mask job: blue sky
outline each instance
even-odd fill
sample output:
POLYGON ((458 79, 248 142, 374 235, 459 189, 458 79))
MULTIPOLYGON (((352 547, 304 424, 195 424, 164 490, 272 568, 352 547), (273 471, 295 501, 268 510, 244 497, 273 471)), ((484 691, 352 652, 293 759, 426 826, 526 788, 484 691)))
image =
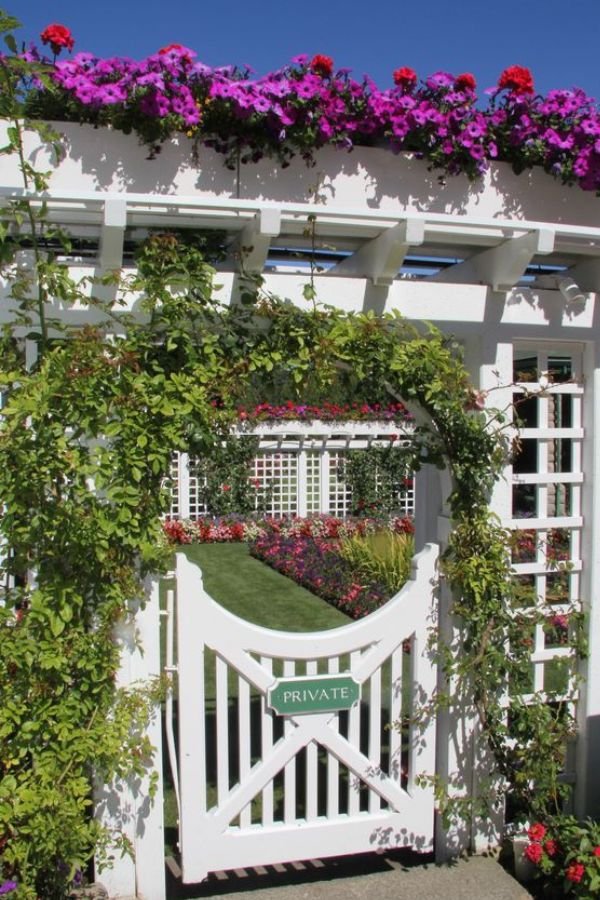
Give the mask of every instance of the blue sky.
POLYGON ((476 76, 479 91, 494 84, 503 68, 516 63, 532 68, 537 91, 544 92, 555 87, 581 87, 600 101, 600 67, 598 63, 600 32, 600 0, 435 0, 301 0, 166 0, 103 0, 98 4, 79 0, 11 0, 0 0, 6 10, 24 22, 19 37, 34 39, 48 23, 57 22, 71 27, 78 50, 88 50, 102 56, 115 55, 143 56, 172 41, 192 47, 207 64, 247 63, 260 74, 287 63, 294 54, 321 52, 333 57, 336 65, 351 68, 357 78, 368 72, 382 88, 390 85, 393 68, 411 65, 422 77, 442 69, 457 74, 468 70, 476 76))

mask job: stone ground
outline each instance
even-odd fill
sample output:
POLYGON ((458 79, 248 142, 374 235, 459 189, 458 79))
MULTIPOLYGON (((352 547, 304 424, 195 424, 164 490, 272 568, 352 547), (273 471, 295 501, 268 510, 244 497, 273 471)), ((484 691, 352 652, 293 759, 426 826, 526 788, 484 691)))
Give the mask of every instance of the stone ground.
POLYGON ((460 859, 448 864, 436 864, 432 857, 422 857, 405 850, 381 855, 367 854, 322 861, 317 860, 212 874, 203 884, 183 886, 179 880, 179 871, 174 859, 168 866, 167 894, 168 900, 289 900, 411 900, 525 900, 533 896, 492 856, 476 856, 460 859))

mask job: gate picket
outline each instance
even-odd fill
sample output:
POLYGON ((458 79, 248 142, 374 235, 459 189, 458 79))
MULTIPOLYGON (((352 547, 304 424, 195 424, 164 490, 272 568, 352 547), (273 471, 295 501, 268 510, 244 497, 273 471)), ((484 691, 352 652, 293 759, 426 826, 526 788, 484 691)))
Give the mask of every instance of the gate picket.
POLYGON ((416 775, 435 772, 435 723, 411 722, 403 740, 402 725, 415 698, 431 697, 437 674, 426 645, 431 616, 437 548, 429 544, 414 560, 411 580, 382 609, 359 621, 334 630, 309 634, 270 631, 239 619, 214 602, 203 589, 200 570, 182 554, 177 554, 178 658, 180 745, 181 846, 183 882, 199 882, 211 871, 337 855, 404 845, 425 851, 432 848, 434 811, 432 787, 417 785, 416 775), (330 711, 287 713, 278 727, 279 714, 268 706, 267 693, 278 677, 319 677, 324 673, 349 675, 362 687, 363 695, 347 712, 330 711), (208 802, 208 757, 204 679, 204 650, 214 659, 216 688, 215 719, 216 801, 208 802), (237 707, 230 711, 229 686, 234 675, 237 707), (405 642, 410 646, 410 677, 406 679, 405 642), (275 784, 283 787, 282 804, 275 792, 275 784), (237 774, 229 759, 236 759, 237 774), (403 720, 396 728, 385 727, 403 720))

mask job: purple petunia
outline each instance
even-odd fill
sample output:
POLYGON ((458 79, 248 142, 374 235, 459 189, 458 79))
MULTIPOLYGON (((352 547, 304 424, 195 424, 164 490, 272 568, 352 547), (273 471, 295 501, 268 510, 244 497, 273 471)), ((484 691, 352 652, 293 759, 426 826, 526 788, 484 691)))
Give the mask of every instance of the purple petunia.
MULTIPOLYGON (((286 163, 297 152, 309 161, 314 150, 326 143, 350 149, 357 144, 382 143, 395 153, 406 149, 451 174, 463 172, 474 178, 494 159, 506 160, 518 169, 536 164, 565 181, 600 193, 600 112, 595 101, 578 88, 549 91, 545 97, 534 95, 532 74, 525 67, 511 66, 502 73, 498 86, 486 92, 491 99, 486 110, 477 106, 475 78, 469 72, 458 76, 439 70, 420 82, 416 73, 404 65, 390 73, 393 86, 382 91, 368 75, 358 82, 346 68, 326 73, 315 68, 316 59, 322 67, 330 57, 299 55, 290 64, 257 78, 246 67, 228 66, 212 67, 198 61, 192 49, 171 43, 140 61, 121 56, 101 59, 89 53, 77 53, 69 60, 49 62, 32 45, 21 58, 33 61, 40 58, 50 67, 60 100, 66 96, 64 116, 85 120, 101 108, 103 120, 127 131, 136 129, 143 139, 156 143, 157 120, 171 118, 157 131, 163 136, 194 128, 196 137, 229 156, 240 151, 247 160, 273 154, 286 163)), ((48 88, 44 84, 36 85, 42 95, 48 88)))

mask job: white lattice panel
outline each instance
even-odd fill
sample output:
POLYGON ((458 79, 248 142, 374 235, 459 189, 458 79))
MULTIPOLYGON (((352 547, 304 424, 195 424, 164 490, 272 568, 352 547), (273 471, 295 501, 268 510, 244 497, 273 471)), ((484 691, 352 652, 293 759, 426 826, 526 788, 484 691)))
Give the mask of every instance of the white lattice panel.
POLYGON ((293 515, 298 513, 298 454, 291 452, 270 452, 258 454, 254 461, 253 477, 257 479, 260 485, 259 492, 265 493, 268 498, 266 512, 270 515, 277 517, 287 515, 293 515))
POLYGON ((532 637, 532 691, 573 698, 573 672, 572 651, 569 647, 569 615, 580 608, 582 501, 582 443, 584 435, 582 416, 583 388, 581 376, 581 353, 578 346, 542 349, 523 346, 515 351, 515 407, 520 426, 519 447, 513 463, 513 527, 516 532, 513 561, 524 607, 534 602, 544 613, 544 623, 536 625, 532 637))

